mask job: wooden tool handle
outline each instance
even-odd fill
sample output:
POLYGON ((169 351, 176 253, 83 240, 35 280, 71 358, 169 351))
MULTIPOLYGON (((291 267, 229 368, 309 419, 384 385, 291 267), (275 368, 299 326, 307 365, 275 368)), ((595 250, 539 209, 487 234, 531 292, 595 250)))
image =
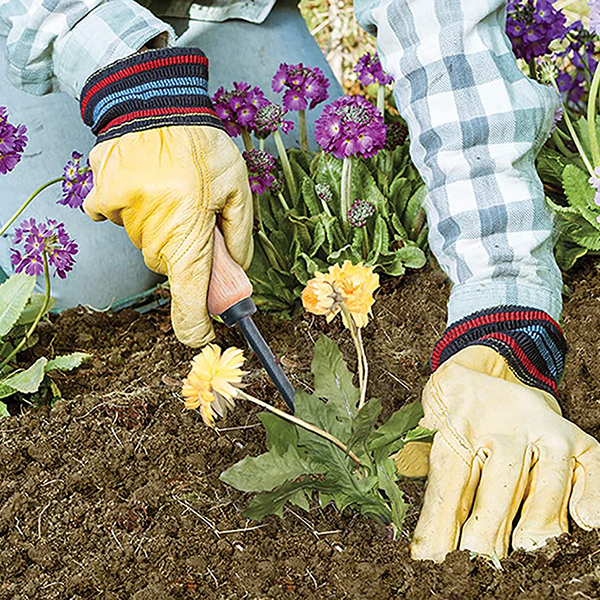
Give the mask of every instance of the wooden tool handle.
POLYGON ((252 295, 253 288, 244 270, 232 259, 227 250, 224 238, 218 227, 215 227, 215 233, 212 269, 208 293, 207 303, 209 312, 214 315, 219 315, 238 302, 252 295))

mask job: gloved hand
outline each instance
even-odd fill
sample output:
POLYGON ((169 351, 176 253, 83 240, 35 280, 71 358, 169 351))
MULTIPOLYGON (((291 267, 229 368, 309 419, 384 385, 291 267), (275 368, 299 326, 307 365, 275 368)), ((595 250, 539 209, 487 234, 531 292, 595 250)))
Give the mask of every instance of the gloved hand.
POLYGON ((94 220, 108 219, 125 228, 132 242, 142 251, 146 264, 151 270, 169 277, 172 297, 172 321, 176 335, 183 343, 195 347, 202 346, 212 339, 213 333, 206 306, 206 301, 211 269, 215 223, 218 214, 228 250, 235 261, 246 269, 252 259, 252 201, 244 159, 214 113, 206 91, 207 61, 198 49, 177 48, 143 52, 111 65, 93 75, 85 85, 81 98, 82 113, 85 121, 100 138, 89 156, 94 178, 94 187, 84 203, 85 212, 94 220))
POLYGON ((461 350, 443 363, 431 377, 423 391, 424 426, 436 430, 430 457, 430 471, 424 502, 412 545, 413 558, 441 561, 447 553, 457 548, 503 557, 507 554, 511 539, 513 548, 535 549, 551 537, 568 531, 567 511, 579 526, 588 530, 600 526, 600 443, 563 417, 558 404, 551 394, 520 382, 509 368, 505 359, 494 349, 480 345, 472 345, 461 350), (520 508, 521 514, 513 532, 513 521, 520 508))

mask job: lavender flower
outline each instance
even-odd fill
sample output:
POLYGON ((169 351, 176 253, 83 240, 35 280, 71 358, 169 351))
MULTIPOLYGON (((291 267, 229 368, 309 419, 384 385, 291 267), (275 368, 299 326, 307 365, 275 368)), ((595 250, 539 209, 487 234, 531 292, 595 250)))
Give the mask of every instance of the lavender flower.
POLYGON ((330 203, 333 199, 333 195, 331 187, 325 183, 317 183, 315 186, 315 192, 317 196, 322 202, 326 203, 330 203))
POLYGON ((300 63, 296 65, 289 65, 283 62, 272 79, 272 90, 279 93, 286 89, 283 98, 283 104, 287 110, 294 111, 312 109, 329 97, 327 90, 330 84, 322 70, 317 67, 307 67, 300 63))
POLYGON ((235 137, 241 134, 243 128, 250 132, 256 131, 254 119, 259 110, 270 103, 258 87, 251 88, 250 84, 243 82, 234 82, 234 89, 229 91, 220 86, 212 99, 215 111, 224 124, 226 130, 230 136, 235 137))
POLYGON ((287 111, 286 109, 270 102, 257 110, 254 120, 255 132, 258 138, 265 139, 273 132, 279 129, 285 134, 294 129, 294 123, 283 118, 287 111))
POLYGON ((266 191, 276 180, 272 173, 275 167, 275 158, 264 150, 254 149, 248 152, 244 152, 243 156, 246 162, 249 173, 249 177, 250 187, 253 193, 260 195, 266 191))
POLYGON ((67 272, 71 271, 75 262, 74 256, 78 251, 78 246, 69 236, 65 229, 64 224, 51 219, 38 223, 35 218, 23 221, 15 231, 13 242, 16 246, 23 245, 23 253, 15 247, 11 248, 11 261, 17 273, 23 272, 32 276, 41 275, 44 270, 44 254, 46 255, 49 265, 55 268, 54 275, 64 279, 67 272))
POLYGON ((589 182, 592 188, 596 190, 594 201, 595 204, 600 207, 600 167, 594 167, 594 176, 589 177, 589 182))
POLYGON ((315 136, 318 143, 324 150, 338 158, 343 158, 358 155, 366 158, 374 156, 384 145, 386 136, 386 128, 380 111, 364 98, 360 96, 343 96, 335 100, 325 107, 315 125, 315 136))
POLYGON ((590 20, 590 28, 595 34, 600 35, 600 0, 589 0, 589 6, 590 12, 589 16, 590 20))
POLYGON ((394 78, 384 72, 377 54, 373 55, 373 56, 368 52, 361 56, 354 68, 354 72, 358 73, 358 79, 364 86, 368 86, 373 83, 378 83, 381 85, 387 85, 393 82, 394 78))
POLYGON ((62 183, 63 195, 56 203, 68 206, 72 208, 80 208, 83 212, 83 203, 93 186, 93 176, 88 159, 85 167, 80 167, 81 153, 73 150, 71 158, 67 163, 63 169, 63 176, 64 178, 62 183))
POLYGON ((28 140, 26 135, 27 129, 24 125, 14 125, 8 122, 7 108, 0 106, 0 174, 6 174, 13 170, 20 160, 28 140))
POLYGON ((352 204, 348 212, 348 222, 353 227, 365 227, 368 218, 374 214, 375 210, 375 206, 367 200, 357 199, 352 204))
POLYGON ((508 0, 506 31, 511 41, 513 50, 517 58, 522 58, 529 62, 536 57, 548 54, 551 42, 564 36, 566 29, 566 17, 561 11, 554 8, 550 0, 508 0))

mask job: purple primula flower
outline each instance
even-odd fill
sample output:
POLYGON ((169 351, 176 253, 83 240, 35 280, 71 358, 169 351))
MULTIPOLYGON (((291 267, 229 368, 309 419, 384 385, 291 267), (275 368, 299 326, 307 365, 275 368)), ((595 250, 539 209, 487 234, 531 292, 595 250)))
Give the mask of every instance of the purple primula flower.
POLYGON ((8 122, 8 117, 6 107, 0 107, 0 174, 6 174, 13 170, 20 160, 28 140, 26 135, 27 129, 24 125, 14 125, 8 122))
POLYGON ((285 134, 294 129, 294 123, 283 118, 287 111, 282 107, 271 102, 257 110, 254 120, 255 130, 255 135, 261 139, 265 139, 275 130, 280 129, 285 134))
POLYGON ((315 192, 317 196, 322 202, 329 203, 333 200, 333 195, 331 187, 326 183, 317 183, 315 186, 315 192))
POLYGON ((64 279, 75 263, 74 255, 78 252, 78 245, 71 239, 66 231, 64 224, 51 219, 39 223, 32 218, 23 222, 15 230, 13 241, 14 246, 23 245, 24 254, 15 247, 11 248, 11 261, 17 273, 24 272, 29 275, 35 276, 43 273, 44 253, 50 267, 54 267, 54 275, 64 279))
POLYGON ((266 191, 276 180, 272 173, 275 168, 275 158, 264 150, 254 149, 248 152, 244 152, 243 156, 246 162, 249 174, 250 187, 252 192, 260 195, 266 191))
POLYGON ((368 218, 374 214, 375 210, 375 206, 368 201, 360 199, 356 199, 352 204, 348 212, 348 221, 352 227, 363 227, 366 225, 368 218))
POLYGON ((594 176, 589 177, 589 185, 596 190, 594 198, 594 203, 600 207, 600 167, 594 167, 594 176))
POLYGON ((351 156, 358 155, 366 158, 374 156, 384 146, 386 137, 386 128, 380 111, 363 97, 359 96, 344 96, 335 100, 325 107, 315 125, 315 136, 318 143, 325 151, 340 159, 351 156))
POLYGON ((329 95, 327 90, 330 85, 322 70, 317 67, 307 67, 300 63, 296 65, 290 65, 282 63, 273 77, 272 86, 273 91, 280 93, 285 89, 283 103, 286 109, 292 111, 311 109, 327 99, 329 95))
POLYGON ((373 83, 378 83, 381 85, 387 85, 393 82, 394 78, 384 72, 377 54, 372 55, 368 52, 361 56, 354 68, 354 72, 358 73, 358 79, 364 86, 368 86, 373 83))
POLYGON ((516 58, 522 58, 528 61, 548 53, 551 42, 564 36, 566 29, 566 18, 562 11, 555 9, 550 0, 508 0, 506 32, 511 41, 516 58))
POLYGON ((63 169, 63 180, 62 185, 63 195, 56 203, 68 206, 72 208, 79 208, 83 212, 83 203, 93 186, 93 176, 88 159, 84 167, 79 166, 83 154, 73 150, 71 158, 67 163, 63 169))
POLYGON ((251 87, 247 82, 234 82, 234 90, 226 91, 223 87, 219 88, 213 97, 213 102, 215 111, 223 123, 227 132, 232 137, 236 137, 242 133, 242 128, 253 133, 256 129, 254 118, 259 110, 270 103, 258 87, 251 87))

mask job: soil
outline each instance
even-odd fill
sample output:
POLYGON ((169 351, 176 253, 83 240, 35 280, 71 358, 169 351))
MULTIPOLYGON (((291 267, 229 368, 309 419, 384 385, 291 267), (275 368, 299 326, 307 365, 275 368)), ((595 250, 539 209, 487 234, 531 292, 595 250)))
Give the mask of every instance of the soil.
MULTIPOLYGON (((23 413, 0 421, 0 600, 47 599, 152 600, 194 598, 366 598, 523 599, 600 597, 600 534, 576 529, 535 553, 514 552, 497 570, 486 558, 471 559, 467 552, 453 552, 442 565, 410 560, 408 546, 423 494, 423 483, 406 481, 401 485, 411 505, 400 541, 392 542, 380 526, 349 510, 339 514, 333 507, 285 510, 282 518, 269 516, 259 528, 240 514, 250 497, 220 483, 218 474, 241 458, 264 451, 264 437, 255 409, 242 404, 215 432, 204 426, 197 413, 183 411, 178 386, 194 353, 175 341, 166 308, 143 315, 128 310, 113 314, 91 312, 81 307, 64 313, 41 325, 43 352, 52 355, 81 349, 94 355, 83 368, 57 379, 65 398, 52 407, 25 410, 11 405, 11 411, 23 413)), ((433 344, 443 331, 448 287, 441 274, 429 268, 384 285, 375 306, 373 323, 365 330, 372 375, 371 393, 383 399, 387 412, 417 398, 429 372, 428 359, 433 344)), ((564 326, 571 350, 560 392, 566 415, 596 437, 600 436, 600 389, 595 380, 599 369, 600 271, 592 261, 584 262, 566 278, 571 292, 565 303, 564 326)), ((343 331, 307 315, 287 323, 262 315, 257 322, 297 386, 310 386, 309 366, 312 344, 322 330, 335 337, 343 331)), ((250 360, 249 391, 284 407, 254 359, 250 360)), ((217 327, 220 345, 243 344, 237 332, 217 327)), ((352 343, 347 339, 343 349, 352 362, 352 343)))

